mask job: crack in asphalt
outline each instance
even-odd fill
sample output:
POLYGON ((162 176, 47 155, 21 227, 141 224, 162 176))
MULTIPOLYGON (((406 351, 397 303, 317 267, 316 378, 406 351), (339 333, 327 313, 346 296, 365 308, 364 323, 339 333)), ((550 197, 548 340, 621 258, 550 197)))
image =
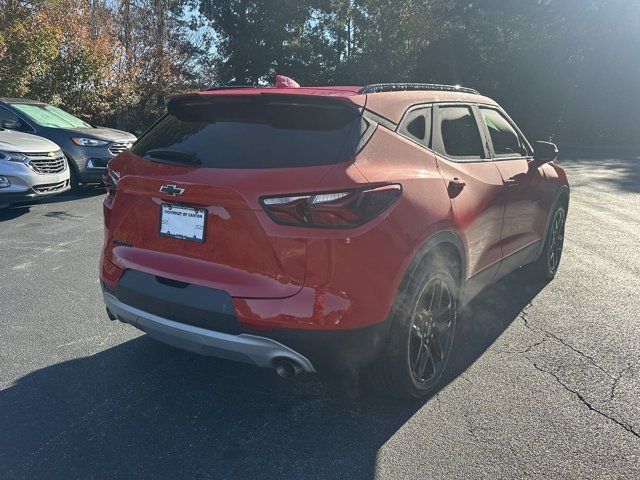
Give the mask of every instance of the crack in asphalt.
MULTIPOLYGON (((533 326, 529 324, 526 310, 534 305, 530 302, 523 310, 520 315, 520 317, 523 321, 525 327, 532 331, 537 331, 550 338, 554 339, 563 345, 584 358, 590 363, 610 378, 615 380, 616 377, 596 362, 595 358, 587 354, 570 344, 565 340, 557 335, 539 326, 533 326)), ((537 345, 535 344, 528 347, 523 353, 527 352, 537 345)), ((540 342, 537 344, 544 343, 545 342, 540 342)))
POLYGON ((461 378, 470 384, 473 385, 473 382, 465 375, 460 373, 459 378, 461 378))
POLYGON ((577 390, 568 385, 555 373, 542 367, 526 354, 531 350, 551 338, 588 360, 588 362, 604 373, 613 380, 609 394, 610 399, 614 398, 616 389, 624 373, 630 369, 632 365, 628 365, 617 375, 613 375, 597 363, 595 359, 591 356, 574 347, 560 337, 538 326, 534 326, 530 325, 526 310, 533 306, 533 303, 529 303, 522 311, 519 316, 523 321, 525 327, 532 331, 536 331, 546 336, 543 339, 534 343, 523 350, 515 353, 520 353, 539 371, 547 374, 554 378, 564 389, 573 394, 590 410, 600 415, 621 427, 636 437, 640 439, 640 432, 636 431, 633 426, 606 413, 598 409, 591 403, 577 390))
POLYGON ((574 394, 580 401, 583 404, 590 410, 613 422, 640 439, 640 433, 635 430, 632 426, 605 413, 595 407, 589 402, 584 397, 581 393, 570 387, 561 380, 560 377, 553 372, 545 369, 540 366, 531 359, 525 355, 524 355, 538 371, 545 373, 553 377, 557 382, 559 384, 568 391, 574 394))
POLYGON ((615 390, 617 387, 619 382, 624 374, 631 368, 631 364, 628 365, 622 370, 620 372, 614 380, 614 381, 611 386, 610 393, 610 399, 613 399, 615 396, 615 390))
POLYGON ((511 354, 523 354, 527 353, 534 348, 540 345, 545 343, 548 339, 547 337, 544 338, 528 346, 524 349, 520 350, 512 350, 500 349, 496 349, 496 351, 500 353, 511 354))

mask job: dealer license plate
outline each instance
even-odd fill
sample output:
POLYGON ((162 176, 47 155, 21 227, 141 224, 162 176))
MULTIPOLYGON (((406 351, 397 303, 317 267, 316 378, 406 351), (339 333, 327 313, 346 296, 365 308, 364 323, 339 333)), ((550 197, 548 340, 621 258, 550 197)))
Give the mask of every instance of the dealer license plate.
POLYGON ((160 235, 186 240, 200 242, 204 242, 207 210, 198 208, 181 205, 167 204, 161 204, 160 235))

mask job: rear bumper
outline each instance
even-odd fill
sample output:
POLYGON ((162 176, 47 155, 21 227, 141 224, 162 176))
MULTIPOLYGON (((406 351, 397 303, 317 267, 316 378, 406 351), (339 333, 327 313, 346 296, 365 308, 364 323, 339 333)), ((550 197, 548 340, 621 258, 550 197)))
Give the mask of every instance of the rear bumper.
MULTIPOLYGON (((386 342, 390 321, 384 321, 363 327, 346 329, 315 329, 269 327, 259 333, 240 322, 232 299, 226 292, 191 284, 169 281, 142 272, 127 270, 119 280, 114 290, 103 283, 104 301, 109 312, 123 322, 133 325, 158 340, 174 346, 198 353, 251 364, 261 367, 273 367, 277 360, 287 359, 299 364, 305 372, 337 372, 354 371, 373 362, 386 342)), ((273 306, 282 306, 282 299, 276 299, 273 306)))
POLYGON ((267 368, 273 367, 276 360, 281 359, 288 359, 294 361, 302 367, 305 372, 311 373, 315 372, 314 366, 307 358, 288 347, 272 339, 244 333, 237 335, 220 332, 178 322, 142 311, 121 302, 112 294, 105 291, 103 295, 107 309, 122 322, 130 324, 143 331, 153 338, 173 346, 198 353, 250 364, 267 368))

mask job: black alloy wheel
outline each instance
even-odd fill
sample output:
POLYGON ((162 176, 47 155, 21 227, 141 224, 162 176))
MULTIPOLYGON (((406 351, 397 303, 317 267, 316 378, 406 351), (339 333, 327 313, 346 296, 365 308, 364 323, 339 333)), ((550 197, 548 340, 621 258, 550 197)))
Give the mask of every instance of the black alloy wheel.
POLYGON ((455 321, 455 305, 453 297, 446 283, 443 279, 437 277, 430 280, 425 286, 416 306, 411 325, 411 334, 409 338, 409 360, 414 380, 419 383, 429 383, 440 376, 446 364, 447 354, 453 340, 455 321))

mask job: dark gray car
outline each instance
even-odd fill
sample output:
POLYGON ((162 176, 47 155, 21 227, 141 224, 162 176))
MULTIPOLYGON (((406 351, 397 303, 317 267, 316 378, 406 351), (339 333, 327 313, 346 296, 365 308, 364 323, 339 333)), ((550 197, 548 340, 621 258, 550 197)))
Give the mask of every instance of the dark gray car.
POLYGON ((24 99, 0 98, 0 126, 7 129, 11 129, 34 134, 48 139, 60 146, 69 163, 72 185, 97 183, 101 183, 101 176, 109 161, 118 154, 129 148, 136 139, 134 135, 124 131, 103 127, 95 127, 59 108, 45 103, 24 99))

